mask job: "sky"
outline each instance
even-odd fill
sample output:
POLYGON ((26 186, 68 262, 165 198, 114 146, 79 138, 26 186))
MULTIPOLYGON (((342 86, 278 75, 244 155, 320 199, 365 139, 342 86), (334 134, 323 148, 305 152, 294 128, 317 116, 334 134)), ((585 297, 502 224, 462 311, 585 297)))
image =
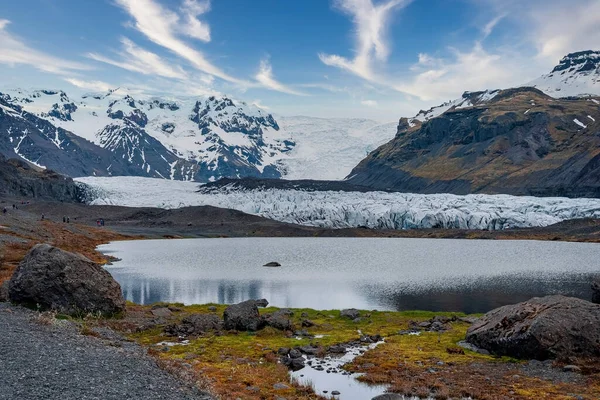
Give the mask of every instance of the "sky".
POLYGON ((69 94, 104 91, 123 86, 140 96, 199 96, 223 94, 255 104, 277 115, 304 115, 322 117, 356 117, 392 121, 458 97, 465 91, 505 88, 524 84, 549 71, 566 53, 590 49, 600 50, 600 0, 155 0, 21 0, 1 2, 0 14, 0 87, 63 89, 69 94))

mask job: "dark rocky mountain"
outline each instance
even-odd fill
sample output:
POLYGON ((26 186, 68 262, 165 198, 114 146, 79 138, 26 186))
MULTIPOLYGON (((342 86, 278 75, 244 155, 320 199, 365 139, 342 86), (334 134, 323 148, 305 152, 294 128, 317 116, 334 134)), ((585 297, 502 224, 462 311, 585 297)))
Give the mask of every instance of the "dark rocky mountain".
POLYGON ((36 198, 47 199, 71 202, 74 201, 79 201, 81 194, 79 185, 74 183, 72 179, 58 174, 50 170, 40 170, 23 161, 15 159, 7 160, 4 156, 0 154, 0 197, 36 198))
MULTIPOLYGON (((371 153, 353 170, 347 179, 348 183, 376 188, 421 193, 501 193, 521 195, 600 197, 600 98, 578 97, 555 99, 534 88, 524 87, 493 92, 481 101, 470 102, 459 107, 452 106, 442 114, 423 121, 415 119, 401 119, 394 139, 371 153)), ((467 93, 462 98, 472 97, 481 98, 481 94, 467 93)))

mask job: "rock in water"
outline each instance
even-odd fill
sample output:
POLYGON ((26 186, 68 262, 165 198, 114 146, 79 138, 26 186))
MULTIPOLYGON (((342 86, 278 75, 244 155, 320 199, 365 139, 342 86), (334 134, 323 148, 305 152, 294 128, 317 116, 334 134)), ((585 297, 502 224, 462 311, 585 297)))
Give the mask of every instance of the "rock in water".
POLYGON ((600 304, 600 280, 599 280, 592 283, 592 302, 596 304, 600 304))
POLYGON ((269 262, 263 265, 265 267, 280 267, 281 265, 280 263, 276 262, 269 262))
POLYGON ((240 303, 228 306, 225 310, 223 315, 224 319, 224 328, 228 330, 249 331, 256 331, 260 329, 264 326, 264 322, 259 313, 256 300, 248 300, 240 303))
POLYGON ((122 295, 121 287, 105 269, 81 255, 67 252, 47 244, 38 244, 32 248, 18 266, 9 283, 9 299, 13 302, 49 309, 65 314, 100 313, 104 315, 113 315, 125 310, 125 301, 122 295))
POLYGON ((505 306, 491 311, 475 322, 467 332, 466 341, 476 346, 487 350, 494 354, 510 356, 519 358, 544 360, 552 358, 587 357, 600 357, 600 305, 575 298, 556 295, 533 299, 518 304, 505 306))

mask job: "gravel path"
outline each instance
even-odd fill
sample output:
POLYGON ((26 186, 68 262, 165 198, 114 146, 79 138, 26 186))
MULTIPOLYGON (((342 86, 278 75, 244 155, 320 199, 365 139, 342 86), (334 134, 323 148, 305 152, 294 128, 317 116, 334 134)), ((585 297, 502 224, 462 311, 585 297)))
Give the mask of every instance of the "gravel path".
POLYGON ((138 345, 125 341, 116 341, 110 346, 104 340, 79 334, 77 327, 67 321, 46 325, 37 321, 35 312, 0 302, 0 400, 32 400, 43 399, 78 400, 82 399, 115 400, 133 399, 208 400, 213 398, 186 386, 158 367, 151 357, 138 345))

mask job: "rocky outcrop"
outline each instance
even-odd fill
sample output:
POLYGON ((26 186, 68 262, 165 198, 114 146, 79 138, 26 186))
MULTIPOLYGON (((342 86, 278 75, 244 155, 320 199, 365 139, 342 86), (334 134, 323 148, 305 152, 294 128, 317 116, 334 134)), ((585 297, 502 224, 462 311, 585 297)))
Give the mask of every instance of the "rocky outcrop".
POLYGON ((9 297, 12 302, 56 311, 63 314, 78 315, 90 313, 105 315, 113 315, 125 311, 125 303, 120 286, 105 269, 81 255, 67 252, 47 244, 39 244, 32 248, 18 266, 9 283, 9 297))
POLYGON ((39 198, 71 202, 78 201, 82 196, 81 187, 74 183, 72 179, 58 174, 50 170, 38 170, 23 161, 15 159, 7 160, 0 153, 0 196, 39 198))
POLYGON ((443 193, 465 194, 474 193, 582 197, 600 197, 600 109, 596 99, 582 98, 554 99, 534 88, 517 88, 490 93, 483 102, 473 103, 467 99, 458 107, 452 106, 444 112, 423 121, 414 121, 407 127, 407 121, 401 121, 397 135, 393 140, 372 152, 351 172, 347 181, 352 184, 372 187, 376 189, 423 193, 443 193))
POLYGON ((214 314, 193 314, 181 320, 183 321, 179 324, 174 324, 170 325, 165 328, 165 333, 171 336, 196 336, 213 331, 220 331, 223 327, 223 320, 214 314))
POLYGON ((265 324, 259 313, 256 300, 248 300, 240 303, 231 305, 226 308, 223 315, 224 321, 224 328, 228 330, 249 331, 256 331, 264 327, 265 324))
POLYGON ((600 306, 583 300, 558 295, 530 299, 518 304, 505 306, 489 312, 475 322, 467 332, 466 341, 493 354, 518 358, 543 360, 548 359, 569 359, 573 357, 600 357, 600 306))

